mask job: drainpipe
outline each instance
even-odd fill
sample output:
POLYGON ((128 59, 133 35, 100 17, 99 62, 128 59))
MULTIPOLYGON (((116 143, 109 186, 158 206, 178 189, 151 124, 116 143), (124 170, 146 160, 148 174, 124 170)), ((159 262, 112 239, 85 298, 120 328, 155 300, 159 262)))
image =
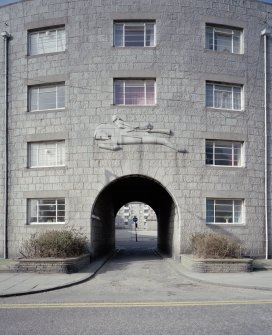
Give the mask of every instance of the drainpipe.
POLYGON ((5 129, 5 157, 4 174, 5 178, 4 185, 4 237, 4 258, 7 259, 8 257, 8 109, 9 105, 8 96, 8 69, 9 69, 8 65, 9 46, 10 34, 5 31, 1 33, 1 35, 4 40, 5 73, 4 77, 5 77, 5 129))
POLYGON ((268 259, 269 254, 268 245, 269 247, 268 230, 268 130, 267 121, 268 117, 267 104, 267 43, 268 33, 267 29, 263 29, 265 30, 262 30, 261 35, 264 39, 264 117, 265 139, 265 258, 268 259))

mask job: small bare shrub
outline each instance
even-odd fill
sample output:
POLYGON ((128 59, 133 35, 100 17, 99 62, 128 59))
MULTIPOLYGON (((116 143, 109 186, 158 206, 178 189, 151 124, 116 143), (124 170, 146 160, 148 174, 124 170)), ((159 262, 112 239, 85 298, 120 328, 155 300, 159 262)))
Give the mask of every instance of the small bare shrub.
POLYGON ((87 238, 81 233, 73 229, 69 230, 51 230, 39 233, 40 234, 32 234, 29 240, 25 241, 20 251, 21 254, 26 258, 41 258, 52 257, 56 258, 75 257, 79 256, 87 252, 87 238))
POLYGON ((195 256, 202 258, 240 258, 240 243, 237 241, 229 237, 222 234, 215 233, 211 233, 197 233, 193 235, 191 240, 192 244, 192 251, 195 256))

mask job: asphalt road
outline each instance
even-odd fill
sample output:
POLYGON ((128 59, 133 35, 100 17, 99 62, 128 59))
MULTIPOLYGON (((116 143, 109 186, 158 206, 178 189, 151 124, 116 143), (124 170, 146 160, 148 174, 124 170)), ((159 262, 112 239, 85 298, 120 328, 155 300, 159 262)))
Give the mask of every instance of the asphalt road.
POLYGON ((94 279, 80 285, 56 291, 33 295, 0 299, 0 315, 1 335, 26 334, 74 334, 109 335, 172 334, 272 334, 272 292, 264 291, 218 287, 196 283, 184 277, 168 262, 162 259, 151 249, 135 248, 121 251, 103 267, 94 279))

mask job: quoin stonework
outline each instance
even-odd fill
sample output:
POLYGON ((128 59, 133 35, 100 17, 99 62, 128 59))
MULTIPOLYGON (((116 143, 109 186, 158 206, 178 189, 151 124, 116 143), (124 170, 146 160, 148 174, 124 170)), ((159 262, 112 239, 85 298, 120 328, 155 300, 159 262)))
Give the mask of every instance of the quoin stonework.
POLYGON ((18 255, 21 243, 33 233, 49 229, 78 228, 88 236, 90 249, 95 257, 115 248, 115 216, 121 207, 131 202, 143 202, 155 211, 158 222, 158 247, 175 258, 190 251, 190 238, 195 232, 216 231, 236 237, 241 241, 244 255, 256 257, 270 256, 272 252, 271 219, 271 52, 272 24, 271 5, 252 0, 136 0, 25 0, 0 8, 2 40, 0 46, 0 87, 1 125, 0 160, 1 168, 0 191, 1 233, 0 251, 1 257, 14 257, 18 255))

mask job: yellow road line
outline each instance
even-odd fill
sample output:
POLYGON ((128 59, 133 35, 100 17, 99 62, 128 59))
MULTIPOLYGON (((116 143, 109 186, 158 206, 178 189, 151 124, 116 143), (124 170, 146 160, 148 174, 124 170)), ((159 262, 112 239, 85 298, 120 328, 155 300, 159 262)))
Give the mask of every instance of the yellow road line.
POLYGON ((58 303, 26 304, 0 304, 0 309, 30 309, 53 308, 123 308, 146 307, 186 307, 209 306, 213 306, 240 305, 253 305, 272 304, 272 300, 235 300, 231 301, 190 301, 158 302, 98 302, 94 303, 90 302, 82 303, 58 303))

